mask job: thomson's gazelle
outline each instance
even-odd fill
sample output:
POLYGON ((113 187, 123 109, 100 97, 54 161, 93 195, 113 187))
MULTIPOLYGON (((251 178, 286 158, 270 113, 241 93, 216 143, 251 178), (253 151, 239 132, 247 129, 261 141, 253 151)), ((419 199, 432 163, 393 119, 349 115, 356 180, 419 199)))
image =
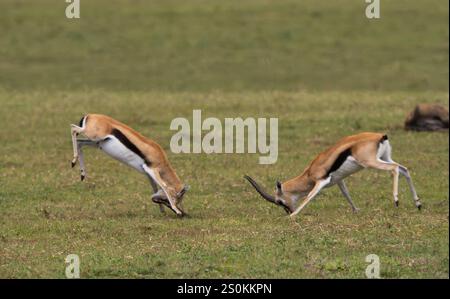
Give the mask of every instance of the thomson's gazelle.
POLYGON ((80 122, 79 126, 71 124, 71 129, 74 157, 72 161, 73 168, 79 160, 81 175, 81 180, 84 180, 86 173, 82 149, 83 146, 93 146, 102 150, 107 154, 146 175, 149 179, 154 192, 152 198, 153 202, 158 203, 162 212, 164 210, 163 205, 165 205, 178 215, 183 217, 184 213, 180 206, 183 196, 188 189, 188 186, 183 185, 180 180, 175 171, 171 166, 163 149, 155 142, 145 137, 126 125, 105 115, 94 114, 90 114, 83 117, 80 122), (78 134, 85 135, 88 139, 77 139, 78 134))
POLYGON ((263 198, 284 208, 286 212, 293 216, 297 214, 324 188, 337 184, 343 194, 355 212, 358 210, 351 198, 344 182, 344 178, 364 168, 371 168, 393 172, 393 194, 395 205, 398 206, 398 182, 399 174, 401 174, 406 178, 416 206, 420 210, 421 204, 417 195, 407 168, 395 162, 391 158, 391 146, 386 135, 375 133, 367 132, 343 138, 333 146, 327 150, 319 154, 300 175, 283 183, 277 182, 275 196, 268 194, 249 176, 244 176, 253 186, 263 198), (305 198, 301 204, 297 208, 297 203, 301 198, 305 198))

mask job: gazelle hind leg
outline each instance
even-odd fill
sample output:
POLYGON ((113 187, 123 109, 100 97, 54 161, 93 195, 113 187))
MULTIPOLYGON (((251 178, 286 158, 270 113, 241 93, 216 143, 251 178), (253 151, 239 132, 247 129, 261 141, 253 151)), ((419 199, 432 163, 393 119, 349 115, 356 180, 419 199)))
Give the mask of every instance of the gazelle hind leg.
POLYGON ((421 208, 421 203, 419 198, 416 192, 415 188, 413 184, 412 179, 407 168, 399 164, 399 168, 400 174, 402 174, 406 179, 410 189, 410 191, 412 195, 415 206, 420 210, 421 208))
POLYGON ((144 164, 142 166, 145 172, 150 175, 153 180, 159 185, 164 192, 166 196, 169 201, 171 207, 175 212, 179 216, 183 215, 183 212, 178 209, 175 203, 175 199, 172 198, 172 197, 167 190, 166 184, 165 183, 161 178, 157 170, 151 168, 144 164))
POLYGON ((415 188, 413 184, 412 179, 408 170, 406 167, 392 160, 391 155, 391 147, 388 147, 381 157, 382 160, 391 163, 398 165, 398 169, 400 174, 402 174, 406 179, 416 207, 420 210, 421 208, 421 203, 419 198, 416 192, 415 188))
POLYGON ((327 177, 329 178, 318 181, 310 192, 302 203, 294 212, 290 214, 291 219, 292 218, 296 215, 321 191, 322 187, 323 188, 330 183, 331 179, 331 177, 327 177))
POLYGON ((392 172, 393 176, 393 196, 395 205, 398 207, 399 203, 398 202, 398 190, 399 170, 399 166, 397 163, 393 162, 389 162, 379 159, 373 159, 375 160, 365 161, 365 166, 380 170, 384 170, 392 172))
POLYGON ((350 195, 346 185, 344 181, 342 180, 337 183, 340 190, 343 195, 347 200, 351 206, 352 207, 352 211, 355 213, 359 211, 359 207, 358 209, 352 200, 352 199, 350 195))

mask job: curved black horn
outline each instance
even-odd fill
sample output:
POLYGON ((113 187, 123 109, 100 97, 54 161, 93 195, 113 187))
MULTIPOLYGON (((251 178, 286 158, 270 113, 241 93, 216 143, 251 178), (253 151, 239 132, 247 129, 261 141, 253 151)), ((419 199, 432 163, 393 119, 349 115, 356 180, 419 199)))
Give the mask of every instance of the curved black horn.
POLYGON ((259 184, 250 177, 247 175, 245 175, 244 178, 248 180, 250 183, 262 197, 268 201, 273 203, 278 204, 275 199, 275 197, 269 194, 263 190, 259 184))

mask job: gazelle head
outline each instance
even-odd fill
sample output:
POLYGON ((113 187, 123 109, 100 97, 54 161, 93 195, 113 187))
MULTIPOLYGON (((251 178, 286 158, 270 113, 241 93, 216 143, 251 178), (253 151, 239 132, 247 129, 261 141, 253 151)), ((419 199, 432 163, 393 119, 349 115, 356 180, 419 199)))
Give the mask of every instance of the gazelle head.
POLYGON ((279 206, 283 207, 284 210, 289 214, 293 212, 293 210, 291 206, 291 199, 289 195, 283 193, 281 184, 278 180, 276 183, 276 188, 275 195, 271 195, 264 191, 258 183, 250 177, 246 175, 243 177, 250 182, 250 183, 263 198, 270 202, 279 206))

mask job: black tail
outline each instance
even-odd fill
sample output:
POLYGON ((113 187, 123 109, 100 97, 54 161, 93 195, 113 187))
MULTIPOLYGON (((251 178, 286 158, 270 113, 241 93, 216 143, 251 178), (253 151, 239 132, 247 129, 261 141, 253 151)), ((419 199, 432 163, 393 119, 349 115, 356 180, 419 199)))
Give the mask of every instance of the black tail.
POLYGON ((87 117, 88 116, 83 116, 80 121, 79 123, 79 127, 82 128, 83 128, 83 124, 85 120, 87 117))

